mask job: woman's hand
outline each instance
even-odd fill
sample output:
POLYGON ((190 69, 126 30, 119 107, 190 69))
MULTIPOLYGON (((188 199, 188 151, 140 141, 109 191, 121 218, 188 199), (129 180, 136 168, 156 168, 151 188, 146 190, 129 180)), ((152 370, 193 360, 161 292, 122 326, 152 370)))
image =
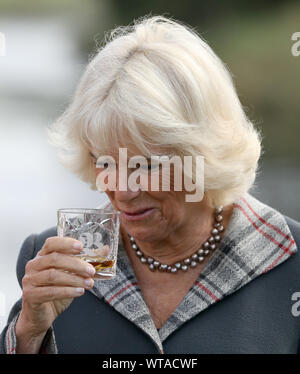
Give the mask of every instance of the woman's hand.
POLYGON ((74 239, 66 237, 50 237, 45 242, 41 250, 37 253, 36 257, 28 262, 25 269, 25 274, 22 280, 23 295, 22 296, 22 309, 16 325, 17 345, 17 353, 38 353, 43 339, 47 331, 59 314, 63 312, 71 303, 74 298, 83 295, 85 290, 93 287, 94 282, 92 278, 96 271, 93 266, 74 256, 80 252, 82 248, 80 242, 74 239))

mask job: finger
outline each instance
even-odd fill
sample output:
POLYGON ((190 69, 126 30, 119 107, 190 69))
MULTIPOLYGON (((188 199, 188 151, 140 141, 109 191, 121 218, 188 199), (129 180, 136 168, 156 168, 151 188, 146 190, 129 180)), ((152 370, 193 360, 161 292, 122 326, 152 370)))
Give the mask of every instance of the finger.
POLYGON ((94 250, 93 249, 94 254, 102 257, 107 257, 109 255, 110 249, 108 245, 104 245, 101 249, 99 248, 98 248, 94 250))
POLYGON ((26 275, 23 279, 23 284, 29 283, 31 285, 36 287, 47 286, 55 286, 76 287, 88 289, 92 288, 94 284, 94 280, 91 278, 85 278, 53 268, 34 273, 30 275, 26 275))
POLYGON ((101 255, 104 257, 107 257, 109 255, 110 249, 108 245, 104 245, 102 249, 101 255))
POLYGON ((30 303, 35 304, 40 304, 51 301, 78 297, 83 295, 85 291, 83 287, 62 287, 46 286, 44 287, 33 287, 24 292, 23 293, 23 297, 30 301, 30 303))
POLYGON ((90 277, 94 276, 95 272, 95 268, 83 260, 75 256, 68 255, 56 252, 49 253, 51 254, 40 256, 42 255, 37 255, 34 259, 29 261, 26 266, 25 273, 29 274, 32 272, 40 272, 52 268, 70 272, 83 277, 90 277))
POLYGON ((69 254, 78 254, 83 248, 82 243, 78 240, 68 237, 60 237, 56 236, 54 237, 50 237, 46 239, 42 248, 38 253, 40 255, 45 255, 53 252, 57 252, 69 254))

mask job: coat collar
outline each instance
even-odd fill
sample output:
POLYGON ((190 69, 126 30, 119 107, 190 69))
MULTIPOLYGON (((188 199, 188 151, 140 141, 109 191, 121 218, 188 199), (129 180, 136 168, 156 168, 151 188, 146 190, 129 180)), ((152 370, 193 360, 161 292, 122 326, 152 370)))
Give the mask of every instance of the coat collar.
POLYGON ((144 300, 136 278, 124 248, 122 237, 120 234, 117 270, 117 274, 114 279, 102 281, 97 279, 91 292, 98 297, 104 299, 107 303, 150 336, 160 352, 163 352, 163 341, 174 331, 185 322, 215 303, 220 301, 236 291, 257 277, 271 270, 286 260, 298 250, 289 228, 282 214, 273 208, 261 202, 248 193, 242 197, 236 200, 231 218, 218 247, 209 260, 196 281, 177 308, 159 331, 155 327, 148 308, 144 300))

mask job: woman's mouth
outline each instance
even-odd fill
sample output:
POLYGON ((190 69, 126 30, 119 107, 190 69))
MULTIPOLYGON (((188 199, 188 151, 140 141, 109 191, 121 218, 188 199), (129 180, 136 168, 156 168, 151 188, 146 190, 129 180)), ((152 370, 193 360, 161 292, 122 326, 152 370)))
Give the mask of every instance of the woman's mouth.
POLYGON ((137 212, 133 213, 122 211, 121 212, 121 217, 122 217, 128 221, 134 221, 141 220, 149 216, 153 212, 155 208, 146 208, 148 209, 141 210, 137 212))

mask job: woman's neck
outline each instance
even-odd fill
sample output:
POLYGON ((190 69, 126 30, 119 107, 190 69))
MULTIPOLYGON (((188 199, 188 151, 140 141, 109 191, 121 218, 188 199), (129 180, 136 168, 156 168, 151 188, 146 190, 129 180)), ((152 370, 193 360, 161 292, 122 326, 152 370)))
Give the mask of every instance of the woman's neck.
MULTIPOLYGON (((142 253, 147 257, 151 257, 162 263, 170 265, 180 261, 196 252, 201 246, 210 236, 215 222, 214 217, 214 209, 207 207, 200 211, 198 210, 197 214, 191 214, 184 224, 177 231, 173 232, 167 237, 161 240, 148 242, 136 240, 136 243, 142 253)), ((232 210, 229 205, 226 210, 224 208, 223 223, 229 221, 232 210)), ((130 249, 131 244, 125 230, 121 228, 123 237, 126 242, 126 247, 130 249)))

